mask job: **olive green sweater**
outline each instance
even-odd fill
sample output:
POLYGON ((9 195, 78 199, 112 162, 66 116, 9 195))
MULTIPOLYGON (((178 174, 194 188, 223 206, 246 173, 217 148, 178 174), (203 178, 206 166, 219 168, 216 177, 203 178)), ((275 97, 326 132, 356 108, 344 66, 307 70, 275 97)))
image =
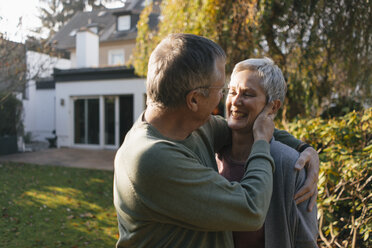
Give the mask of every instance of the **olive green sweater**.
MULTIPOLYGON (((142 121, 142 115, 128 133, 123 144, 118 151, 115 158, 114 193, 114 204, 117 212, 120 237, 117 243, 117 247, 217 247, 225 248, 233 247, 233 243, 231 231, 244 231, 256 230, 263 225, 270 202, 272 190, 272 172, 274 168, 274 163, 270 153, 270 145, 265 141, 256 141, 247 163, 246 173, 240 183, 230 182, 218 174, 215 158, 215 152, 230 141, 230 132, 224 119, 212 116, 208 122, 184 140, 180 141, 171 140, 163 136, 151 125, 142 121)), ((282 139, 297 145, 299 144, 293 137, 282 133, 282 139)))

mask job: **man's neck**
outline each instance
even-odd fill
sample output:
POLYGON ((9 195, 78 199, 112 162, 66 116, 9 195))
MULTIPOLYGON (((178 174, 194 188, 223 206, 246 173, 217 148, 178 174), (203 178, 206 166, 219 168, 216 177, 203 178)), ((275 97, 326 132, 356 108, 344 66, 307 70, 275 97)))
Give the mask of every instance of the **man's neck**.
POLYGON ((193 125, 191 117, 188 110, 184 107, 170 108, 162 108, 156 105, 150 104, 147 108, 144 115, 144 119, 155 128, 164 136, 176 140, 183 140, 189 136, 198 126, 193 125))

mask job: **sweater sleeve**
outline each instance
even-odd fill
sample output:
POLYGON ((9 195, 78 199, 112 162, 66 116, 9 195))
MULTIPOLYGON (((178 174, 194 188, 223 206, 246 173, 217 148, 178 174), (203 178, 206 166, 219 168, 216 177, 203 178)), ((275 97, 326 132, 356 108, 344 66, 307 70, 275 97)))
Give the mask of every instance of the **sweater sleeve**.
POLYGON ((287 145, 296 150, 297 150, 298 146, 301 144, 301 140, 296 139, 296 138, 287 132, 283 130, 275 129, 274 128, 274 133, 273 135, 275 139, 276 140, 282 143, 287 145))
MULTIPOLYGON (((318 234, 317 217, 317 209, 316 204, 310 213, 306 210, 309 202, 309 199, 297 205, 295 204, 295 208, 294 210, 297 217, 297 225, 294 239, 295 241, 295 247, 302 248, 317 248, 317 238, 318 234)), ((296 191, 303 185, 306 177, 306 173, 305 170, 301 170, 298 174, 296 181, 296 191)))
POLYGON ((142 216, 144 221, 155 221, 160 223, 177 225, 189 229, 204 231, 221 231, 225 230, 240 231, 246 231, 257 230, 263 225, 270 202, 272 190, 272 162, 268 144, 263 144, 259 142, 254 144, 261 155, 256 157, 254 152, 250 159, 248 168, 241 182, 230 182, 213 170, 203 165, 199 159, 190 155, 187 151, 175 145, 160 142, 149 148, 140 156, 133 159, 124 154, 118 154, 115 163, 119 164, 121 159, 131 159, 131 167, 116 167, 115 175, 124 174, 128 175, 116 180, 116 189, 119 196, 126 197, 126 202, 132 203, 121 207, 133 212, 143 209, 147 216, 142 216), (128 190, 132 191, 134 195, 133 199, 128 199, 128 190), (128 182, 129 179, 130 187, 126 186, 128 182))

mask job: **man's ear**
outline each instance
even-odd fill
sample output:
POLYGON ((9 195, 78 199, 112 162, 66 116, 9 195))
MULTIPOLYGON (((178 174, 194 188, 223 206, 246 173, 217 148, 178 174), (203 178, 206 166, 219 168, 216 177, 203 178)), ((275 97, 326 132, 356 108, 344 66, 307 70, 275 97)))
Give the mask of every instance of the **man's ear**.
POLYGON ((196 90, 191 90, 186 96, 186 105, 191 111, 196 112, 198 111, 198 107, 199 99, 200 95, 199 94, 196 90))

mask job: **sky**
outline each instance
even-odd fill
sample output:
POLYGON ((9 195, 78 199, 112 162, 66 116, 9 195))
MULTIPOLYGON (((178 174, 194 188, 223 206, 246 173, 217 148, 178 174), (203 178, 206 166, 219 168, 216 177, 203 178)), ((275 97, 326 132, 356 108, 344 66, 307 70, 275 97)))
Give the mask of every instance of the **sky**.
POLYGON ((0 32, 4 34, 5 33, 7 38, 14 41, 21 42, 31 33, 30 30, 37 27, 41 25, 41 23, 37 16, 38 12, 37 6, 40 6, 39 0, 0 0, 0 32), (22 18, 22 25, 18 26, 20 18, 22 18))
MULTIPOLYGON (((36 34, 31 31, 36 28, 41 26, 41 22, 38 17, 39 12, 38 7, 42 6, 39 0, 0 0, 0 33, 6 34, 5 37, 10 40, 20 42, 24 42, 28 35, 43 37, 43 34, 36 34), (22 21, 20 26, 20 17, 22 21)), ((105 5, 110 8, 113 7, 120 7, 117 2, 110 5, 105 5)))

